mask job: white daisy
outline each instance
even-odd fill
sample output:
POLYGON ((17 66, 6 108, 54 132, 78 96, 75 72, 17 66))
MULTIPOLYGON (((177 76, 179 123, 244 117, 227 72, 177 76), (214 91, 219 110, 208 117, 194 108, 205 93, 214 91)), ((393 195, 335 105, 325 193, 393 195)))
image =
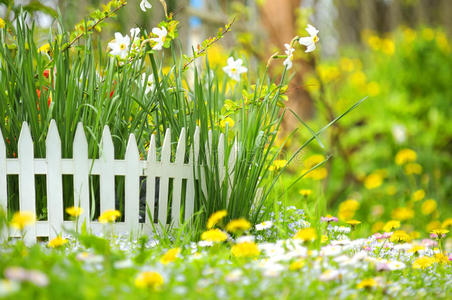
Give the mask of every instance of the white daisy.
POLYGON ((271 228, 273 224, 271 221, 265 221, 259 224, 256 224, 255 228, 258 232, 259 231, 271 228))

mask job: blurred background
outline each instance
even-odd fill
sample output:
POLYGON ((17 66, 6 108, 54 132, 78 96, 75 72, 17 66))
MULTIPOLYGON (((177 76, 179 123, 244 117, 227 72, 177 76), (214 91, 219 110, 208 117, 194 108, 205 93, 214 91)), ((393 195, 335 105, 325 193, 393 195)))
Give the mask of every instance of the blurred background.
MULTIPOLYGON (((309 210, 309 202, 325 196, 328 208, 343 220, 354 218, 367 220, 367 230, 379 231, 386 220, 394 219, 407 222, 407 229, 414 237, 418 231, 427 231, 444 225, 451 226, 452 196, 452 50, 450 40, 452 32, 452 0, 260 0, 238 1, 214 0, 167 0, 168 9, 180 23, 179 30, 181 51, 188 53, 205 39, 216 34, 218 28, 235 19, 231 33, 208 50, 209 64, 221 74, 221 69, 230 55, 244 58, 249 69, 248 79, 252 82, 256 70, 264 68, 270 55, 278 51, 283 54, 284 47, 295 35, 306 36, 305 26, 310 23, 319 29, 320 45, 313 55, 307 55, 301 47, 297 47, 291 72, 292 79, 288 88, 286 106, 308 123, 313 130, 317 131, 363 97, 368 97, 366 101, 322 136, 321 143, 314 143, 308 152, 302 152, 279 182, 279 190, 291 204, 309 210), (294 186, 289 184, 304 171, 329 156, 333 157, 294 186)), ((15 1, 1 0, 0 16, 12 20, 21 7, 31 12, 42 33, 37 39, 45 43, 57 9, 61 11, 64 24, 68 29, 106 2, 98 0, 60 1, 54 0, 32 1, 15 1)), ((99 35, 103 41, 111 41, 114 32, 128 33, 131 27, 145 28, 149 31, 165 17, 159 0, 149 0, 154 7, 145 13, 140 10, 140 0, 131 0, 99 35)), ((312 135, 291 112, 287 111, 279 141, 288 154, 312 135)), ((277 79, 284 66, 280 61, 271 63, 270 72, 277 79)))

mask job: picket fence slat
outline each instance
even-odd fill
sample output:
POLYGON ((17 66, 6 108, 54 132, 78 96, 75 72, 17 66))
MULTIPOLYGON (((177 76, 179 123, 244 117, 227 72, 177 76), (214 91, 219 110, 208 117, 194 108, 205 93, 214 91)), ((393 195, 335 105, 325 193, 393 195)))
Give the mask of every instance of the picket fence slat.
MULTIPOLYGON (((25 243, 30 244, 36 242, 37 237, 53 238, 62 233, 64 229, 79 230, 83 223, 92 233, 102 233, 105 227, 92 217, 108 209, 115 209, 117 201, 115 194, 115 176, 125 176, 124 211, 124 221, 115 223, 115 232, 120 233, 152 232, 154 223, 166 226, 170 224, 178 226, 183 222, 189 221, 195 210, 195 183, 204 172, 204 167, 199 165, 200 129, 196 128, 193 137, 193 144, 187 149, 187 134, 185 127, 181 129, 174 153, 172 145, 171 130, 167 129, 160 149, 158 152, 155 135, 151 136, 146 160, 141 160, 134 134, 130 134, 124 159, 114 159, 114 145, 109 127, 105 126, 103 130, 98 159, 88 157, 88 143, 82 122, 77 124, 73 144, 73 158, 62 158, 61 138, 55 121, 51 119, 46 140, 46 158, 34 158, 33 140, 28 125, 24 121, 19 138, 17 158, 7 158, 6 147, 2 132, 0 130, 0 206, 8 211, 8 196, 7 175, 17 174, 19 178, 19 210, 36 213, 36 197, 35 174, 46 175, 47 203, 47 220, 40 220, 25 230, 25 243), (75 221, 64 220, 63 181, 63 175, 73 175, 74 205, 82 208, 82 214, 75 221), (90 175, 99 175, 100 212, 94 211, 95 205, 90 196, 95 193, 90 185, 90 175), (144 175, 146 184, 145 199, 145 215, 144 224, 140 222, 140 186, 144 175), (185 159, 188 152, 188 163, 185 159)), ((215 148, 217 152, 215 162, 220 165, 220 178, 230 177, 236 157, 237 147, 236 142, 228 158, 228 168, 225 168, 225 136, 221 134, 216 145, 213 144, 212 132, 208 132, 208 142, 203 146, 207 151, 207 164, 215 163, 209 156, 215 148)), ((0 238, 21 237, 21 232, 16 230, 0 233, 0 238)), ((207 193, 206 181, 202 179, 201 184, 202 192, 207 193)))
MULTIPOLYGON (((18 157, 20 166, 19 181, 19 207, 21 211, 26 211, 36 213, 36 200, 35 185, 34 162, 34 152, 33 143, 29 128, 25 121, 22 126, 18 142, 18 157)), ((26 244, 32 244, 36 239, 36 225, 34 224, 26 229, 24 240, 26 244)))

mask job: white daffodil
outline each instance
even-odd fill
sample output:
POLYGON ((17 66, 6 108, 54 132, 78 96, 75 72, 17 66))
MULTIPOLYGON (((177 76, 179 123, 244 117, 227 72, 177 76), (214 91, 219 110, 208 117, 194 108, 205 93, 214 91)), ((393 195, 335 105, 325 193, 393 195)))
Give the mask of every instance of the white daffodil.
POLYGON ((116 31, 115 35, 115 39, 108 43, 108 47, 111 49, 110 54, 114 56, 118 56, 122 59, 126 58, 128 54, 130 42, 130 38, 128 35, 122 36, 122 34, 116 31))
POLYGON ((151 38, 151 41, 155 42, 155 45, 151 48, 154 50, 161 50, 165 41, 167 35, 167 31, 165 27, 162 26, 161 28, 156 27, 152 29, 152 33, 155 35, 157 35, 157 37, 153 38, 151 38))
POLYGON ((143 12, 146 12, 147 9, 151 9, 152 7, 152 5, 146 0, 142 0, 140 4, 140 7, 143 12))
POLYGON ((306 46, 307 48, 305 52, 311 52, 315 50, 316 49, 316 45, 315 45, 319 40, 318 33, 319 31, 313 26, 309 24, 308 25, 306 28, 307 33, 308 32, 310 36, 308 37, 302 37, 299 39, 299 43, 302 45, 306 46))
POLYGON ((295 50, 291 45, 286 43, 285 45, 284 45, 286 49, 285 52, 287 56, 288 57, 284 60, 283 65, 286 66, 287 70, 291 69, 292 67, 293 53, 295 50))
POLYGON ((242 60, 240 59, 234 60, 234 58, 233 57, 229 57, 227 61, 227 66, 223 67, 224 72, 226 72, 228 76, 230 76, 233 80, 238 81, 240 80, 240 74, 247 72, 247 68, 243 66, 242 65, 242 60))
POLYGON ((146 86, 145 92, 147 95, 150 91, 154 90, 155 86, 154 82, 154 78, 152 75, 148 76, 146 75, 148 74, 143 73, 141 82, 143 86, 146 86))
POLYGON ((134 42, 137 39, 139 39, 140 31, 140 29, 138 28, 134 28, 130 29, 130 35, 134 42))

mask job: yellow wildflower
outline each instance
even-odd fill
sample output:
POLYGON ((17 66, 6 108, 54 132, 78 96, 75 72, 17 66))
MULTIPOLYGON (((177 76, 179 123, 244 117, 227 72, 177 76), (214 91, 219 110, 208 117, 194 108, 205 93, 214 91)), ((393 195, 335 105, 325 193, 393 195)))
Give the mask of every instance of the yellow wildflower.
POLYGON ((38 52, 43 52, 47 53, 51 51, 51 47, 49 43, 47 43, 42 46, 38 48, 38 52))
POLYGON ((373 81, 371 82, 369 82, 367 86, 367 91, 369 95, 370 96, 377 96, 380 92, 380 86, 377 82, 373 81))
POLYGON ((225 241, 228 237, 226 233, 218 229, 212 229, 202 233, 201 238, 203 240, 213 242, 221 242, 225 241))
POLYGON ((321 241, 322 243, 326 243, 328 240, 328 236, 326 235, 322 235, 321 237, 321 241))
POLYGON ((139 287, 140 288, 147 288, 158 289, 163 285, 164 281, 163 277, 158 272, 152 271, 145 271, 140 273, 139 273, 135 279, 135 286, 139 287))
POLYGON ((19 211, 14 214, 10 224, 12 227, 17 229, 22 230, 27 226, 34 224, 36 221, 36 217, 34 213, 33 212, 25 211, 19 211))
POLYGON ((413 162, 416 161, 417 157, 417 156, 416 152, 410 149, 406 148, 399 151, 398 152, 395 157, 395 161, 397 165, 403 165, 409 162, 413 162))
POLYGON ((345 222, 353 227, 357 225, 361 224, 361 221, 355 220, 354 219, 347 221, 348 222, 345 222))
POLYGON ((404 170, 405 174, 410 175, 414 174, 418 175, 422 173, 422 169, 423 170, 421 165, 417 163, 409 163, 405 165, 404 170))
POLYGON ((181 249, 179 248, 172 248, 174 249, 169 249, 162 257, 160 260, 161 263, 165 265, 174 261, 178 258, 177 257, 181 251, 181 249))
POLYGON ((66 244, 68 241, 67 239, 60 237, 62 236, 57 236, 57 237, 53 239, 48 242, 48 247, 53 248, 58 248, 66 244))
POLYGON ((360 88, 365 87, 366 82, 367 78, 365 74, 361 71, 357 71, 353 73, 352 73, 350 77, 350 81, 353 86, 360 88))
POLYGON ((116 219, 120 217, 121 215, 121 214, 118 210, 110 209, 109 210, 105 210, 99 217, 99 222, 103 224, 108 223, 112 223, 116 221, 116 219))
POLYGON ((227 215, 227 211, 225 210, 221 210, 212 214, 209 218, 207 222, 207 229, 211 229, 212 228, 221 220, 227 215))
POLYGON ((410 241, 410 237, 405 231, 401 230, 396 230, 392 235, 390 239, 390 241, 394 243, 395 242, 399 243, 406 242, 410 241))
POLYGON ((450 227, 452 227, 452 218, 450 218, 446 219, 442 224, 441 227, 446 229, 450 227))
POLYGON ((309 241, 313 241, 317 238, 317 234, 314 228, 304 228, 302 229, 301 229, 295 234, 294 239, 298 239, 304 241, 304 242, 309 241))
POLYGON ((238 219, 232 220, 227 224, 226 229, 228 232, 232 232, 245 231, 251 228, 251 223, 245 219, 243 218, 238 219))
MULTIPOLYGON (((305 173, 306 172, 317 165, 325 160, 325 156, 318 154, 316 154, 309 157, 308 157, 304 163, 304 170, 301 172, 305 173)), ((310 171, 309 173, 304 176, 307 178, 311 178, 315 180, 320 180, 325 179, 328 173, 327 169, 324 167, 320 166, 315 169, 310 171)))
POLYGON ((389 232, 400 227, 400 221, 394 220, 390 220, 383 226, 383 229, 385 232, 389 232))
POLYGON ((424 256, 417 259, 413 262, 412 267, 415 269, 424 269, 430 267, 435 261, 435 259, 431 257, 428 257, 424 256))
POLYGON ((287 164, 287 160, 274 160, 271 166, 269 166, 269 171, 277 171, 281 169, 287 164))
POLYGON ((70 216, 74 217, 77 217, 81 215, 83 213, 83 209, 80 207, 73 206, 71 207, 66 208, 66 214, 67 212, 70 216))
POLYGON ((289 270, 292 271, 298 270, 304 267, 306 263, 304 259, 299 259, 293 262, 289 265, 289 270))
POLYGON ((440 252, 439 253, 435 253, 434 258, 436 263, 441 264, 449 264, 449 260, 448 256, 440 252))
POLYGON ((434 221, 429 222, 426 227, 426 231, 429 232, 437 228, 440 228, 441 227, 441 223, 437 220, 432 220, 434 221))
POLYGON ((417 246, 413 246, 410 250, 409 248, 408 252, 416 254, 418 254, 419 251, 425 250, 425 247, 420 245, 415 245, 417 246))
POLYGON ((353 218, 357 209, 358 209, 360 205, 358 201, 354 199, 348 199, 341 203, 340 203, 339 207, 338 216, 340 220, 346 221, 353 218))
POLYGON ((236 257, 255 257, 259 255, 260 251, 256 243, 252 242, 242 242, 232 246, 231 251, 232 255, 236 257))
POLYGON ((6 23, 5 22, 1 17, 0 19, 0 29, 5 27, 6 23))
POLYGON ((372 232, 375 233, 383 229, 384 225, 384 222, 380 221, 376 221, 378 222, 374 223, 371 229, 372 232))
POLYGON ((394 209, 392 212, 392 218, 396 220, 404 221, 405 220, 411 219, 413 218, 415 213, 413 209, 406 207, 401 207, 394 209))
POLYGON ((305 197, 307 197, 312 194, 312 190, 308 189, 301 189, 300 191, 299 189, 299 194, 305 197))
POLYGON ((225 118, 220 121, 220 127, 222 128, 226 128, 226 124, 228 124, 229 129, 230 128, 234 127, 235 123, 235 122, 232 118, 228 117, 225 118))
POLYGON ((339 62, 340 68, 344 71, 348 72, 352 72, 354 70, 355 66, 353 60, 349 58, 345 57, 342 57, 339 62))
POLYGON ((449 231, 450 230, 439 228, 437 228, 430 231, 430 233, 434 235, 437 235, 439 237, 445 237, 445 236, 449 231))
POLYGON ((395 50, 395 42, 390 39, 383 39, 382 42, 382 50, 385 54, 390 56, 394 54, 395 50))
POLYGON ((413 192, 412 196, 412 200, 416 202, 421 200, 424 199, 425 195, 425 191, 422 189, 420 189, 413 192))
POLYGON ((368 190, 377 188, 382 185, 383 181, 383 177, 379 173, 375 172, 370 174, 365 178, 364 185, 368 190))
POLYGON ((376 280, 372 278, 362 280, 358 285, 357 283, 357 287, 358 289, 362 289, 364 288, 369 289, 376 286, 377 284, 376 280))
POLYGON ((427 199, 429 200, 425 200, 422 204, 421 209, 422 214, 427 215, 431 214, 436 210, 437 206, 437 205, 436 201, 432 199, 427 199))

